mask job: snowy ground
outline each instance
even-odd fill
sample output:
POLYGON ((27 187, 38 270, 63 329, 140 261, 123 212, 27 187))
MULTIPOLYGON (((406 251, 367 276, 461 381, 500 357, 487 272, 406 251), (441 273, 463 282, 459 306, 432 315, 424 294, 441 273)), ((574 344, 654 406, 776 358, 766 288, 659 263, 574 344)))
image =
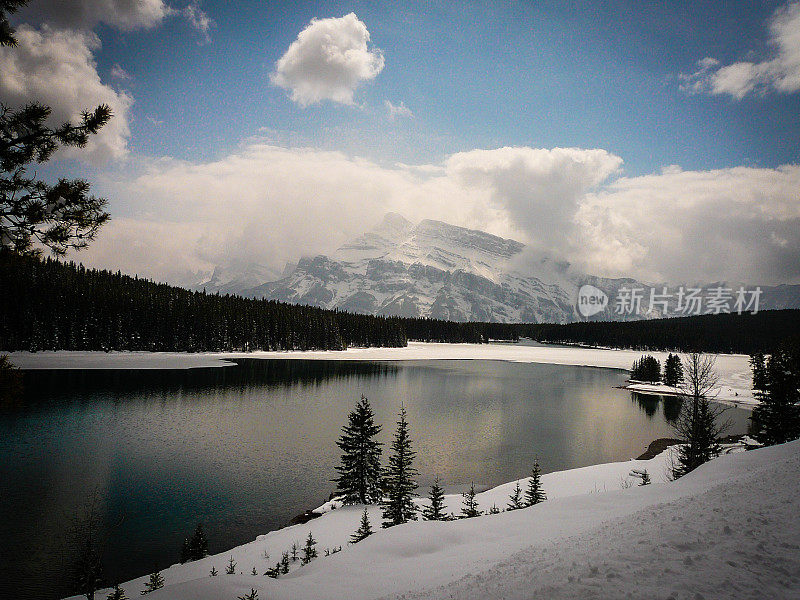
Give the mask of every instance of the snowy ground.
MULTIPOLYGON (((410 342, 406 348, 356 348, 340 351, 221 353, 204 353, 84 352, 41 352, 33 354, 25 352, 10 353, 11 361, 22 369, 169 369, 231 365, 228 359, 245 358, 317 359, 334 360, 421 360, 454 359, 491 360, 603 367, 629 370, 634 360, 641 357, 641 351, 554 346, 532 346, 506 343, 488 344, 446 344, 410 342)), ((716 370, 721 382, 717 401, 746 406, 754 404, 748 359, 746 355, 723 354, 717 357, 716 370)), ((668 354, 663 352, 651 352, 662 364, 668 354)))
MULTIPOLYGON (((369 508, 375 534, 357 545, 347 545, 350 534, 356 530, 363 507, 321 507, 328 512, 313 521, 272 532, 238 548, 185 565, 176 565, 163 571, 166 587, 149 595, 152 600, 233 600, 255 588, 261 599, 365 599, 389 597, 416 598, 676 598, 800 598, 800 520, 796 519, 800 492, 800 441, 780 446, 724 455, 676 482, 667 482, 668 451, 651 460, 611 463, 544 475, 542 481, 549 500, 528 509, 449 522, 415 522, 382 531, 378 509, 369 508), (261 575, 295 542, 301 545, 310 530, 319 543, 320 557, 304 568, 293 562, 291 572, 274 580, 261 575), (640 488, 631 472, 647 469, 654 483, 640 488), (230 556, 237 562, 236 575, 223 574, 230 556), (324 548, 342 545, 343 551, 325 558, 324 548), (221 575, 209 577, 213 565, 221 575)), ((514 482, 479 494, 480 509, 505 506, 514 482)), ((146 578, 123 584, 129 598, 138 597, 146 578)), ((462 498, 449 495, 448 508, 457 512, 462 498)))

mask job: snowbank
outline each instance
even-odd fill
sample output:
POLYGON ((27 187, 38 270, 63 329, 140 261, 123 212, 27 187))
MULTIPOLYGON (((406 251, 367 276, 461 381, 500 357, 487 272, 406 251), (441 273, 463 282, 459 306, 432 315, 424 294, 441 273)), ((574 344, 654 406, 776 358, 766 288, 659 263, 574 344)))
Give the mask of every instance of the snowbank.
MULTIPOLYGON (((207 353, 189 354, 185 353, 97 352, 41 352, 33 354, 24 352, 11 353, 11 361, 22 369, 161 369, 224 366, 236 358, 257 358, 396 361, 417 360, 497 360, 530 363, 542 363, 613 368, 629 370, 634 360, 642 355, 641 351, 553 346, 531 346, 516 344, 447 344, 411 342, 404 348, 356 348, 340 351, 221 353, 207 353)), ((751 375, 747 355, 722 354, 717 357, 716 370, 720 380, 719 402, 746 406, 755 404, 751 388, 751 375)), ((650 352, 663 363, 667 356, 666 352, 650 352)))
MULTIPOLYGON (((440 598, 593 597, 668 597, 756 597, 781 598, 800 593, 800 521, 796 518, 800 486, 800 441, 780 446, 722 456, 674 483, 664 477, 670 461, 669 450, 650 460, 612 463, 544 475, 542 481, 549 500, 531 508, 451 522, 415 522, 382 531, 377 507, 369 508, 375 534, 358 544, 348 545, 348 539, 358 526, 363 507, 320 507, 327 512, 315 520, 269 533, 233 550, 163 571, 166 587, 149 595, 152 600, 233 600, 255 588, 261 599, 365 599, 389 596, 440 598), (304 568, 293 562, 291 572, 275 580, 260 575, 297 542, 301 546, 310 530, 319 543, 320 557, 304 568), (640 488, 631 472, 647 470, 654 483, 640 488), (237 562, 236 575, 223 574, 230 556, 237 562), (342 545, 342 551, 325 558, 323 549, 342 545), (221 575, 209 577, 213 565, 221 575)), ((514 482, 478 494, 479 508, 504 507, 514 482)), ((146 577, 124 584, 128 597, 138 597, 146 577)), ((457 496, 447 497, 448 510, 457 511, 462 500, 457 496)))

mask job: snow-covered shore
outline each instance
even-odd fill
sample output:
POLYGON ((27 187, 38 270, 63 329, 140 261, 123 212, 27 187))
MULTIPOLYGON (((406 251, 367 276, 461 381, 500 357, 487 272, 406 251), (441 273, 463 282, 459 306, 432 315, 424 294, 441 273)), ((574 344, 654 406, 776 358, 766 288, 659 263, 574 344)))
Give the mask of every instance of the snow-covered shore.
MULTIPOLYGON (((773 447, 724 455, 675 482, 668 482, 669 450, 650 460, 611 463, 543 475, 542 482, 549 500, 531 508, 451 522, 415 522, 382 531, 378 507, 369 508, 375 534, 357 545, 348 545, 349 536, 356 530, 363 507, 320 507, 326 514, 309 522, 275 531, 230 551, 162 571, 167 586, 148 595, 154 600, 233 600, 255 588, 262 599, 366 599, 388 597, 421 598, 571 598, 604 597, 665 598, 798 597, 800 587, 800 521, 796 518, 800 491, 800 445, 800 441, 773 447), (262 575, 296 541, 300 546, 310 531, 319 542, 320 557, 302 568, 295 562, 288 574, 273 580, 262 575), (648 470, 653 484, 639 488, 632 472, 648 470), (234 575, 223 574, 230 556, 238 564, 234 575), (325 558, 323 550, 341 545, 342 551, 325 558), (209 577, 212 566, 221 574, 209 577)), ((480 508, 505 507, 514 481, 477 495, 480 508)), ((123 584, 129 598, 138 596, 146 577, 123 584)), ((448 510, 458 512, 461 496, 447 496, 448 510)))
MULTIPOLYGON (((353 348, 343 351, 216 353, 77 352, 68 351, 31 353, 23 352, 10 353, 11 362, 23 369, 172 369, 202 367, 219 367, 230 365, 230 359, 243 358, 403 361, 424 360, 496 360, 529 363, 543 363, 611 368, 629 370, 634 360, 642 355, 642 351, 538 345, 506 344, 451 344, 411 342, 405 348, 353 348)), ((716 370, 719 377, 720 389, 716 400, 733 405, 751 406, 755 403, 751 388, 751 375, 747 355, 723 354, 717 356, 716 370)), ((667 356, 666 352, 650 352, 663 363, 667 356)))

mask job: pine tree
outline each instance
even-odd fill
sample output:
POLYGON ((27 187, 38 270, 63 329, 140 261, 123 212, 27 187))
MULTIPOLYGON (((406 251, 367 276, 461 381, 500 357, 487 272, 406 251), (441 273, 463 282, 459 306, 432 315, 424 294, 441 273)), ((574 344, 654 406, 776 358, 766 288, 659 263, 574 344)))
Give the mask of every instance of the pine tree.
POLYGON ((463 518, 470 518, 479 516, 483 513, 478 508, 478 503, 476 499, 476 494, 474 486, 472 482, 470 489, 466 492, 462 494, 463 504, 461 511, 463 518))
POLYGON ((413 477, 418 473, 413 466, 413 461, 416 454, 412 449, 411 442, 408 431, 405 408, 401 406, 396 434, 391 445, 392 452, 383 479, 384 497, 381 503, 383 511, 383 520, 382 527, 389 527, 401 524, 417 518, 415 505, 413 501, 413 493, 417 487, 413 477))
POLYGON ((375 424, 371 406, 364 395, 349 416, 349 424, 343 427, 342 434, 337 444, 342 451, 341 464, 336 469, 340 476, 334 480, 337 484, 337 490, 343 497, 343 502, 349 504, 357 503, 366 504, 380 501, 380 468, 381 446, 374 438, 381 430, 381 426, 375 424))
POLYGON ((214 566, 213 565, 209 575, 212 577, 216 577, 218 574, 218 572, 214 566))
POLYGON ((525 506, 532 506, 546 500, 546 495, 541 486, 541 470, 537 459, 535 460, 531 476, 528 483, 528 487, 525 492, 525 506))
POLYGON ((759 403, 752 411, 750 433, 754 439, 765 445, 779 444, 800 438, 800 348, 792 348, 787 346, 774 351, 766 361, 763 373, 759 373, 758 362, 753 367, 753 385, 755 389, 755 396, 759 403), (757 379, 759 380, 760 388, 756 387, 757 379))
POLYGON ((225 572, 227 574, 235 574, 236 572, 236 563, 233 558, 232 556, 231 556, 225 572))
POLYGON ((520 509, 525 507, 523 500, 522 492, 519 481, 517 481, 514 490, 510 496, 508 505, 507 506, 507 510, 515 510, 520 509))
POLYGON ((183 564, 192 560, 191 555, 190 543, 188 538, 184 538, 181 550, 180 559, 180 563, 183 564))
POLYGON ((123 589, 117 583, 113 589, 111 593, 107 596, 107 600, 129 600, 123 589))
POLYGON ((208 549, 208 541, 204 533, 202 523, 198 523, 194 533, 188 545, 189 556, 190 560, 199 560, 205 557, 209 554, 208 549))
POLYGON ((351 543, 355 544, 361 541, 373 533, 369 519, 368 510, 365 508, 362 515, 359 528, 357 530, 351 537, 351 543))
POLYGON ((317 542, 315 541, 311 532, 309 532, 305 545, 302 550, 303 554, 301 561, 302 565, 308 564, 312 560, 318 556, 317 551, 315 547, 317 542))
POLYGON ((664 365, 663 382, 667 385, 674 387, 679 386, 683 380, 683 372, 680 357, 676 354, 669 353, 664 365))
POLYGON ((640 486, 650 485, 649 484, 651 483, 651 479, 646 469, 642 473, 640 486))
POLYGON ((256 590, 252 588, 251 589, 250 593, 247 594, 243 596, 238 597, 238 600, 258 600, 258 594, 256 590))
POLYGON ((149 579, 145 584, 145 589, 141 593, 141 595, 145 595, 150 593, 156 590, 164 587, 164 579, 160 572, 157 572, 150 574, 149 579))
POLYGON ((289 561, 289 552, 283 552, 282 555, 280 564, 281 568, 281 574, 288 574, 290 566, 289 561))
POLYGON ((299 550, 297 542, 293 542, 291 550, 291 558, 292 562, 296 562, 298 559, 298 552, 299 550))
POLYGON ((682 442, 677 451, 676 463, 672 468, 672 476, 677 479, 717 456, 720 451, 719 436, 728 427, 730 423, 718 423, 718 418, 724 409, 712 407, 708 396, 715 392, 718 380, 714 370, 715 358, 695 353, 687 355, 683 366, 684 380, 682 387, 682 400, 681 411, 673 426, 682 442))
POLYGON ((422 513, 423 520, 446 520, 447 516, 445 512, 444 495, 443 490, 441 487, 439 478, 437 477, 431 487, 429 493, 429 499, 430 505, 423 508, 422 513))
POLYGON ((767 373, 764 354, 761 352, 756 352, 750 356, 750 364, 752 372, 752 389, 759 391, 765 391, 767 383, 767 373))

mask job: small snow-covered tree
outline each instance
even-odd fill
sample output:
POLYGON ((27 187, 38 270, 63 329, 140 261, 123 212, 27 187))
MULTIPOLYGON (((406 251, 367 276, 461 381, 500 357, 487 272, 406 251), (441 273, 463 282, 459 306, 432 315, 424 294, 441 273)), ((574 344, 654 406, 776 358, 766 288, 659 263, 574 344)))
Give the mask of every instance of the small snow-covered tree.
POLYGON ((231 555, 225 572, 227 574, 235 574, 236 572, 236 563, 233 558, 231 555))
POLYGON ((489 511, 489 514, 498 514, 500 513, 500 509, 495 505, 497 504, 493 504, 489 511))
POLYGON ((417 487, 413 477, 418 473, 412 464, 416 454, 412 449, 411 441, 409 435, 405 409, 402 405, 394 439, 391 445, 392 452, 383 478, 384 497, 381 504, 383 511, 383 520, 382 527, 389 527, 401 524, 417 518, 416 512, 417 508, 413 501, 413 493, 417 487))
POLYGON ((251 592, 243 596, 238 596, 238 600, 259 600, 258 593, 255 589, 251 588, 251 592))
POLYGON ((288 574, 290 565, 289 562, 289 552, 282 552, 281 563, 280 561, 281 569, 281 574, 288 574))
POLYGON ((444 495, 443 490, 440 484, 439 478, 437 477, 431 487, 429 493, 429 505, 423 508, 422 513, 423 520, 446 520, 447 517, 445 512, 444 495))
POLYGON ((479 516, 483 513, 478 508, 478 503, 476 499, 476 494, 474 486, 474 483, 471 483, 470 489, 466 492, 462 494, 463 502, 461 510, 462 518, 470 518, 479 516))
POLYGON ((218 576, 218 572, 214 565, 211 569, 209 575, 209 576, 214 577, 218 576))
POLYGON ((164 579, 160 572, 157 572, 150 574, 149 579, 145 584, 145 589, 141 591, 141 595, 145 595, 150 593, 156 590, 164 587, 164 579))
POLYGON ((298 560, 298 556, 299 548, 297 542, 293 542, 291 550, 291 558, 292 562, 296 562, 298 560))
POLYGON ((341 464, 336 469, 340 476, 333 480, 337 483, 337 490, 342 496, 343 502, 347 504, 359 503, 364 504, 372 503, 380 500, 380 470, 381 444, 374 439, 381 430, 381 426, 375 424, 372 410, 367 398, 362 395, 361 399, 349 416, 349 422, 343 429, 337 444, 342 451, 341 464))
POLYGON ((522 492, 519 481, 517 481, 514 490, 509 498, 509 502, 507 506, 507 510, 515 510, 520 509, 525 507, 522 492))
POLYGON ((651 483, 651 479, 646 469, 642 473, 641 477, 641 481, 639 485, 642 486, 648 485, 651 483))
POLYGON ((360 525, 356 532, 351 537, 351 543, 355 544, 361 541, 373 533, 370 522, 367 508, 365 508, 362 514, 360 525))
POLYGON ((541 483, 541 470, 538 460, 535 460, 531 476, 528 483, 528 487, 525 492, 525 506, 532 506, 546 500, 546 493, 543 491, 541 483))
POLYGON ((107 596, 107 600, 129 600, 124 590, 117 583, 113 588, 110 594, 107 596))
POLYGON ((316 548, 316 541, 313 537, 312 533, 310 531, 309 533, 304 546, 302 550, 303 554, 301 560, 301 564, 305 565, 318 556, 316 548))

